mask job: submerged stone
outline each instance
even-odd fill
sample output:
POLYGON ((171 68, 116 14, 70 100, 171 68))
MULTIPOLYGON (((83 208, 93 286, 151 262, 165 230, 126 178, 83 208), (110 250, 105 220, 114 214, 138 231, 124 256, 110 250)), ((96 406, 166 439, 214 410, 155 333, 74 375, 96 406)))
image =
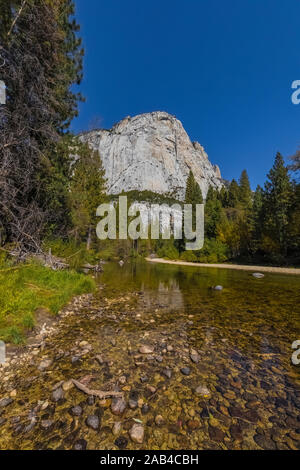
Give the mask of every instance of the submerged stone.
POLYGON ((189 376, 191 373, 191 369, 187 367, 183 367, 185 368, 181 368, 181 373, 186 376, 189 376))
POLYGON ((140 444, 142 444, 144 440, 144 426, 141 424, 136 424, 138 423, 134 424, 129 432, 131 438, 133 442, 140 444))
POLYGON ((92 429, 94 430, 98 430, 100 426, 100 420, 98 416, 94 415, 91 415, 87 417, 86 421, 86 425, 92 429))
POLYGON ((155 423, 157 426, 161 426, 165 424, 165 420, 164 419, 161 415, 157 415, 155 418, 155 423))
POLYGON ((172 376, 172 372, 171 369, 166 368, 162 370, 161 374, 168 378, 169 380, 172 376))
POLYGON ((52 400, 53 402, 57 402, 61 401, 64 397, 64 393, 62 388, 59 388, 55 390, 52 394, 52 400))
POLYGON ((142 406, 142 407, 141 411, 143 415, 145 415, 149 412, 150 408, 149 405, 145 404, 142 406))
POLYGON ((42 420, 41 425, 42 428, 46 430, 47 430, 55 423, 51 420, 42 420))
POLYGON ((128 443, 128 439, 126 437, 122 436, 118 438, 115 441, 115 445, 120 449, 125 449, 127 447, 128 443))
POLYGON ((261 273, 253 273, 252 276, 257 279, 261 279, 265 277, 265 275, 261 273))
POLYGON ((112 401, 111 406, 111 410, 114 415, 122 415, 125 410, 127 405, 125 400, 122 398, 114 398, 112 401))
POLYGON ((50 367, 51 367, 51 366, 53 362, 51 359, 47 359, 45 360, 44 360, 39 364, 38 369, 42 372, 46 370, 50 367))
POLYGON ((191 350, 190 354, 190 358, 193 363, 198 364, 200 360, 200 355, 196 352, 198 351, 192 350, 191 350))
POLYGON ((142 354, 152 354, 154 351, 154 347, 147 345, 143 345, 139 348, 139 352, 142 354))
POLYGON ((6 397, 8 398, 4 398, 0 400, 0 408, 3 407, 5 407, 9 405, 13 402, 13 399, 11 398, 6 397))
POLYGON ((81 407, 82 406, 76 406, 71 409, 71 414, 74 416, 78 417, 82 415, 83 411, 81 407))
POLYGON ((215 427, 209 426, 209 433, 210 439, 214 441, 219 442, 223 441, 224 437, 225 437, 225 433, 220 429, 215 427))
POLYGON ((116 436, 121 432, 122 427, 121 422, 115 422, 112 430, 113 435, 116 436))
POLYGON ((204 385, 200 385, 195 389, 195 393, 198 395, 200 395, 204 397, 209 397, 211 393, 210 392, 208 388, 204 385))
POLYGON ((78 440, 74 443, 73 450, 82 451, 86 450, 87 446, 87 441, 84 440, 84 439, 80 439, 78 440))

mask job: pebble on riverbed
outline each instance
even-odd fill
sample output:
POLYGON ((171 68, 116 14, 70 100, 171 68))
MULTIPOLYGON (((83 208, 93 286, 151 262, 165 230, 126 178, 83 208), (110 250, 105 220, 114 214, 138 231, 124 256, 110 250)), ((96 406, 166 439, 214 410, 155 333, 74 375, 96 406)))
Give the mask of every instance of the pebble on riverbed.
POLYGON ((164 419, 161 415, 157 415, 155 418, 155 423, 157 426, 161 426, 165 424, 165 420, 164 419))
POLYGON ((45 359, 47 360, 43 360, 38 367, 39 371, 43 372, 44 371, 48 369, 52 365, 53 361, 50 359, 45 359))
POLYGON ((144 440, 144 428, 142 424, 137 424, 137 423, 133 425, 129 432, 129 434, 133 442, 140 444, 142 444, 144 440))
POLYGON ((128 439, 126 437, 122 436, 118 438, 117 438, 115 442, 115 444, 120 450, 121 448, 121 450, 126 448, 128 444, 128 439))
POLYGON ((122 427, 122 426, 121 422, 115 422, 113 426, 112 432, 114 436, 118 436, 120 434, 122 427))
POLYGON ((53 421, 49 420, 42 420, 41 425, 41 427, 45 430, 46 430, 50 429, 53 425, 54 424, 53 421))
POLYGON ((71 410, 71 414, 74 416, 78 417, 82 415, 83 411, 81 407, 81 406, 78 405, 74 407, 71 410))
POLYGON ((86 421, 86 425, 95 431, 99 429, 100 425, 100 420, 98 416, 94 415, 91 415, 87 417, 86 421))
POLYGON ((63 400, 64 396, 64 393, 62 388, 60 387, 56 389, 52 394, 52 401, 54 402, 58 402, 62 400, 63 400))
POLYGON ((261 279, 265 277, 265 275, 261 273, 253 273, 252 276, 257 279, 261 279))
POLYGON ((114 415, 122 415, 125 410, 127 405, 125 400, 122 398, 114 398, 112 401, 111 406, 111 410, 114 415))
POLYGON ((168 378, 169 380, 172 376, 172 372, 171 369, 166 368, 162 370, 161 374, 168 378))
POLYGON ((200 356, 197 351, 193 350, 191 350, 190 353, 190 358, 193 363, 198 364, 200 360, 200 356))
POLYGON ((6 397, 8 398, 4 398, 0 400, 0 408, 5 407, 9 405, 14 401, 12 400, 14 399, 10 398, 6 397))
POLYGON ((154 351, 154 347, 147 345, 143 345, 139 348, 139 352, 142 354, 152 354, 154 351))
POLYGON ((200 395, 204 397, 209 397, 211 394, 209 390, 206 386, 202 385, 200 385, 195 389, 195 393, 198 395, 200 395))
POLYGON ((74 443, 73 450, 82 451, 86 450, 87 446, 87 441, 84 440, 84 439, 80 439, 78 440, 74 443))

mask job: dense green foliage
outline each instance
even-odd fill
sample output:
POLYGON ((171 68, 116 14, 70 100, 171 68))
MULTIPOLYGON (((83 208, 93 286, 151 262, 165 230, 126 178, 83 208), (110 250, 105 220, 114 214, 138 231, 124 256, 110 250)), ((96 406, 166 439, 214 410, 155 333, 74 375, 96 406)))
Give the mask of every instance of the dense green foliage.
POLYGON ((105 193, 105 184, 104 171, 100 157, 98 152, 91 151, 87 144, 78 144, 77 158, 72 168, 72 174, 70 188, 71 216, 74 229, 73 231, 76 241, 85 237, 87 241, 87 251, 91 248, 93 235, 95 235, 96 217, 96 210, 99 205, 104 202, 106 198, 105 193))
POLYGON ((202 204, 203 202, 203 198, 200 186, 199 185, 196 181, 192 171, 190 169, 190 172, 187 181, 186 186, 185 203, 188 204, 202 204))
POLYGON ((36 250, 46 232, 61 233, 61 223, 66 228, 68 220, 68 182, 70 165, 68 149, 70 137, 64 135, 71 121, 77 114, 77 104, 81 97, 73 92, 73 86, 80 83, 82 75, 82 55, 81 40, 77 36, 78 26, 73 16, 75 3, 71 0, 2 0, 0 4, 0 61, 6 66, 1 68, 1 79, 5 81, 7 88, 7 103, 0 107, 0 230, 1 242, 15 242, 28 249, 36 250))
POLYGON ((209 240, 214 238, 227 246, 227 255, 229 259, 247 262, 261 262, 279 264, 287 264, 298 265, 300 261, 299 184, 292 180, 282 156, 278 153, 275 159, 274 165, 268 174, 264 189, 258 186, 254 194, 251 190, 248 176, 245 169, 242 173, 239 184, 234 179, 230 184, 228 190, 224 188, 219 192, 210 189, 207 197, 206 208, 206 234, 209 240), (221 207, 217 204, 216 200, 221 202, 221 207))
POLYGON ((6 341, 12 341, 16 343, 23 341, 25 332, 29 329, 33 328, 35 324, 35 313, 38 308, 44 308, 48 310, 50 314, 57 314, 64 305, 71 300, 73 296, 93 291, 95 287, 95 282, 91 278, 73 271, 53 271, 36 263, 14 266, 2 257, 0 260, 0 339, 6 341))
MULTIPOLYGON (((270 171, 264 188, 258 186, 255 192, 252 192, 247 171, 243 171, 238 183, 235 179, 227 186, 219 191, 210 186, 205 203, 205 242, 202 250, 194 252, 185 251, 184 242, 176 240, 152 242, 151 247, 159 256, 171 259, 179 259, 192 262, 217 263, 228 261, 250 263, 259 263, 289 265, 300 265, 300 184, 292 180, 288 168, 284 163, 283 157, 278 153, 275 159, 274 165, 270 171)), ((196 201, 194 188, 197 184, 191 172, 187 180, 186 203, 201 203, 201 197, 196 201)), ((294 166, 290 169, 298 170, 294 166)))

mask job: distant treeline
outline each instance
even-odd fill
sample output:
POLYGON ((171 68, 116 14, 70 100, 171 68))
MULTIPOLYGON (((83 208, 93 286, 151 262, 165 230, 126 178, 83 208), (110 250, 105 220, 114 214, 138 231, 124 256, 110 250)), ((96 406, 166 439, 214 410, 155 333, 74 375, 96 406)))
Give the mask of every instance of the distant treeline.
MULTIPOLYGON (((222 187, 219 191, 210 187, 205 202, 205 241, 204 248, 198 252, 184 252, 182 243, 176 241, 163 243, 159 251, 159 255, 174 258, 180 258, 188 261, 211 262, 223 262, 229 260, 239 260, 245 262, 261 262, 273 264, 283 264, 300 265, 300 184, 290 176, 300 170, 300 151, 292 159, 292 164, 287 167, 281 154, 277 153, 274 164, 268 175, 264 188, 257 186, 255 193, 251 189, 247 171, 243 171, 238 182, 234 180, 227 186, 222 187)), ((199 186, 191 173, 188 180, 186 194, 186 202, 195 204, 203 201, 199 186)))

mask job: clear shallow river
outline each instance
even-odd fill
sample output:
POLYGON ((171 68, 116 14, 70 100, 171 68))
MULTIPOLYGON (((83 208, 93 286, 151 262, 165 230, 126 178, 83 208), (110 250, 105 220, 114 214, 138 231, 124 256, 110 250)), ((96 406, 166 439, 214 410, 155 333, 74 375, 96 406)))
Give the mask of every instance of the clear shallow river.
POLYGON ((94 298, 72 309, 72 313, 63 320, 56 336, 46 342, 44 351, 35 357, 28 368, 15 376, 13 386, 21 391, 22 398, 5 407, 0 416, 0 448, 37 448, 66 449, 86 447, 90 449, 300 449, 300 367, 291 364, 292 343, 300 337, 300 277, 266 273, 265 279, 257 280, 248 272, 217 269, 140 263, 126 264, 122 269, 117 263, 107 264, 99 279, 101 288, 94 298), (51 395, 55 383, 72 378, 87 383, 91 389, 123 390, 126 403, 126 409, 119 415, 110 400, 101 401, 90 399, 74 388, 65 392, 59 401, 53 402, 51 395), (135 424, 142 426, 144 434, 142 444, 133 442, 130 433, 135 424), (42 373, 37 371, 38 364, 45 356, 53 360, 52 366, 42 373), (88 416, 97 416, 99 425, 96 430, 87 424, 88 416), (28 432, 29 414, 34 414, 35 424, 28 432), (75 406, 82 408, 79 416, 75 416, 71 409, 75 406), (221 284, 225 289, 218 293, 211 288, 221 284), (95 357, 100 354, 103 360, 102 364, 96 364, 95 357), (149 348, 148 354, 141 353, 140 349, 143 345, 149 348), (88 348, 80 345, 82 341, 88 342, 88 348), (77 362, 72 360, 75 356, 81 359, 77 362))

